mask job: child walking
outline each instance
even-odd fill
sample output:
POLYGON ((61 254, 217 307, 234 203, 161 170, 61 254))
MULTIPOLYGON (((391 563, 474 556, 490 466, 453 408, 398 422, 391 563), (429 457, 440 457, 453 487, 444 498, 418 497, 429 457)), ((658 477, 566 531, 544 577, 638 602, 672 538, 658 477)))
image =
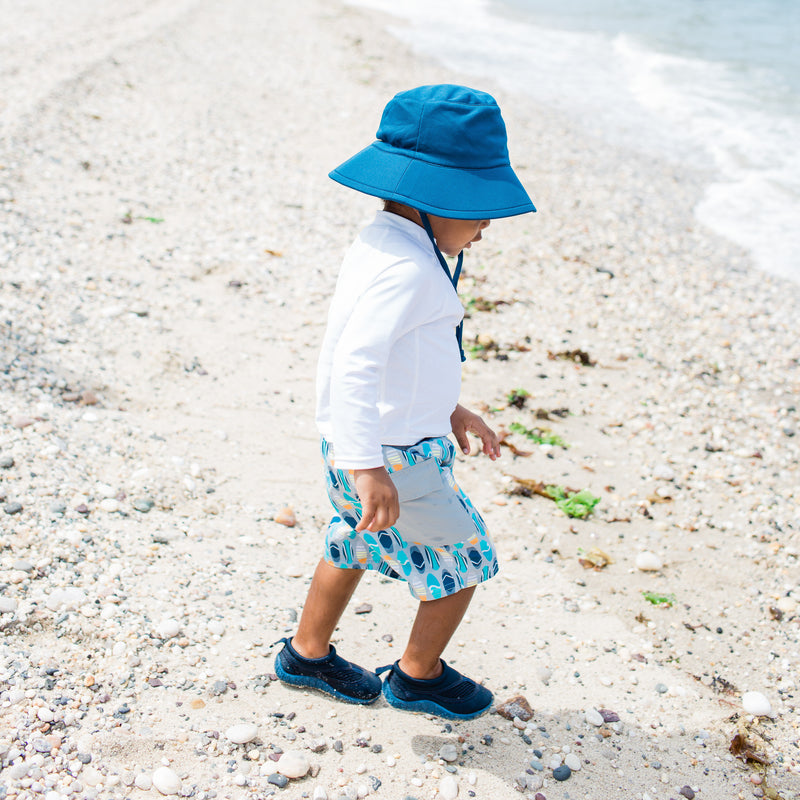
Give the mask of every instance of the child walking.
POLYGON ((324 556, 317 566, 297 631, 275 658, 275 672, 284 683, 321 690, 350 703, 371 703, 382 693, 392 707, 466 720, 484 713, 492 704, 492 692, 447 665, 440 657, 463 617, 478 584, 491 578, 498 570, 495 549, 482 518, 452 476, 456 449, 448 436, 451 431, 464 454, 470 450, 467 432, 479 437, 483 452, 493 460, 500 455, 499 439, 480 417, 459 405, 463 308, 455 291, 465 250, 480 240, 491 220, 536 211, 510 165, 504 123, 495 100, 488 94, 456 85, 422 86, 397 95, 386 105, 375 142, 329 173, 338 183, 384 200, 384 207, 359 235, 343 261, 331 306, 317 374, 317 423, 321 433, 328 494, 335 510, 326 534, 324 556), (373 672, 341 658, 329 641, 365 569, 406 581, 419 606, 405 651, 395 664, 373 672), (443 254, 458 259, 452 275, 443 254))

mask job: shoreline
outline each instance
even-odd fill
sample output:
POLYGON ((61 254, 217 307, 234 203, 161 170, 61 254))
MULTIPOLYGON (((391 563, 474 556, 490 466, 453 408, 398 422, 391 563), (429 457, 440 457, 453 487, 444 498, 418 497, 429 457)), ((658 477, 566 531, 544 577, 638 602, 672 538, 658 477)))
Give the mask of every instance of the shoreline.
MULTIPOLYGON (((752 167, 767 158, 765 153, 750 152, 746 146, 734 157, 726 143, 729 137, 748 138, 746 128, 754 123, 747 115, 749 103, 735 109, 723 100, 719 112, 744 117, 741 130, 699 135, 687 111, 681 123, 668 110, 653 111, 636 99, 637 91, 626 76, 626 61, 601 31, 573 31, 549 27, 520 9, 516 26, 511 20, 512 8, 469 2, 461 12, 454 6, 431 7, 413 3, 400 12, 381 0, 350 0, 351 5, 391 16, 383 28, 414 55, 435 61, 467 77, 464 83, 488 81, 541 108, 556 109, 567 125, 588 140, 599 137, 605 147, 635 153, 639 158, 667 164, 682 172, 706 176, 704 190, 695 207, 695 219, 746 252, 762 272, 800 284, 800 274, 791 258, 792 228, 788 219, 796 186, 779 184, 787 194, 783 201, 773 192, 764 193, 765 171, 752 167), (522 52, 539 39, 535 60, 522 52), (752 229, 772 230, 773 238, 767 242, 752 229), (505 40, 509 53, 495 54, 492 43, 501 49, 505 40), (563 84, 566 91, 556 93, 548 87, 563 84), (580 83, 584 90, 576 95, 575 82, 580 83), (741 169, 731 169, 731 161, 738 161, 741 169), (768 217, 762 210, 772 208, 768 217)), ((679 82, 674 85, 645 63, 640 66, 656 85, 652 91, 673 91, 672 105, 698 104, 689 87, 679 82)), ((646 48, 639 56, 645 61, 684 57, 646 48)), ((707 126, 718 127, 718 117, 701 107, 695 109, 707 126)), ((724 69, 731 65, 709 62, 706 70, 724 69)), ((778 129, 791 122, 774 120, 778 129)))
MULTIPOLYGON (((272 642, 291 633, 319 552, 327 514, 313 414, 316 355, 341 254, 377 203, 328 181, 327 171, 372 138, 385 100, 408 85, 463 79, 390 38, 378 13, 306 0, 282 12, 199 0, 159 27, 64 80, 14 127, 0 172, 8 221, 0 279, 8 369, 0 377, 0 450, 3 503, 23 506, 2 516, 0 698, 7 725, 0 738, 6 798, 34 796, 28 780, 66 797, 156 797, 147 786, 164 760, 196 798, 324 797, 446 798, 454 778, 461 796, 554 798, 675 797, 688 784, 701 800, 758 796, 758 774, 727 749, 738 730, 772 762, 765 782, 787 799, 800 793, 798 635, 800 348, 791 310, 800 306, 800 286, 758 273, 739 250, 692 221, 690 202, 701 186, 684 171, 577 134, 565 119, 494 88, 509 129, 512 161, 539 209, 537 215, 495 223, 465 261, 462 296, 498 304, 465 320, 465 342, 493 340, 506 360, 467 360, 462 398, 496 426, 545 425, 571 447, 533 447, 517 434, 509 439, 530 457, 460 458, 458 477, 486 518, 501 555, 501 573, 481 589, 444 658, 453 666, 485 680, 500 702, 522 693, 535 711, 521 728, 495 714, 464 724, 402 714, 382 703, 361 709, 289 689, 272 680, 272 642), (570 520, 545 499, 507 495, 513 476, 590 489, 602 502, 587 520, 570 520), (300 750, 318 773, 279 789, 270 781, 280 750, 300 750), (565 783, 554 782, 549 764, 567 749, 582 754, 582 767, 565 783), (747 690, 767 694, 775 716, 751 721, 740 704, 747 690), (597 546, 614 561, 599 571, 583 569, 578 558, 597 546), (256 739, 235 745, 225 733, 240 721, 257 725, 256 739), (517 387, 531 394, 525 407, 498 410, 517 387), (584 350, 595 366, 548 356, 584 350), (273 518, 291 505, 299 523, 288 529, 273 518), (645 551, 663 564, 650 572, 636 566, 645 551), (599 709, 615 712, 619 722, 592 723, 599 709), (673 604, 647 602, 642 593, 674 598, 673 604), (454 744, 456 761, 439 757, 454 744)), ((373 667, 397 659, 415 608, 404 586, 367 574, 342 621, 335 642, 345 657, 373 667)))

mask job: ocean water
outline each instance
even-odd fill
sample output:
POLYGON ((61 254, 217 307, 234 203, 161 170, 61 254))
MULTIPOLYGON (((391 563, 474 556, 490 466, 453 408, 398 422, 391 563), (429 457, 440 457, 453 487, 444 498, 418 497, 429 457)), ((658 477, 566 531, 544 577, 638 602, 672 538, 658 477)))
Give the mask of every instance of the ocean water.
POLYGON ((713 177, 694 213, 701 222, 750 251, 758 268, 800 282, 800 2, 793 0, 563 0, 556 3, 537 0, 351 0, 394 16, 390 32, 413 47, 468 75, 484 76, 570 116, 576 125, 616 143, 697 167, 713 177))

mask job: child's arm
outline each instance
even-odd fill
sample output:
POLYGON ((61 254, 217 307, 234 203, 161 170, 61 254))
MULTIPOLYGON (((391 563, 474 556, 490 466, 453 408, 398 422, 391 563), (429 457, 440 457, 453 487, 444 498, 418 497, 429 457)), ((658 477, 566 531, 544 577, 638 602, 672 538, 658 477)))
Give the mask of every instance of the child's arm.
POLYGON ((360 532, 366 529, 376 532, 391 527, 397 520, 399 516, 399 503, 396 489, 384 466, 370 469, 356 469, 354 473, 356 490, 362 506, 362 516, 355 530, 360 532))
POLYGON ((458 404, 450 418, 452 431, 458 444, 466 455, 470 453, 470 445, 467 432, 474 434, 481 439, 483 453, 487 455, 493 460, 500 456, 500 444, 496 433, 485 423, 481 417, 458 404))

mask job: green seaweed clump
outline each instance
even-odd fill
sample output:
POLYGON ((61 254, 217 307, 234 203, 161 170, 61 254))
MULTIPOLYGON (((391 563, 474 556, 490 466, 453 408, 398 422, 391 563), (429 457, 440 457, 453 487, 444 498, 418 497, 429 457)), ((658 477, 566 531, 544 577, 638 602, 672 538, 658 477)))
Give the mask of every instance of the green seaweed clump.
POLYGON ((585 489, 575 492, 556 485, 547 485, 546 490, 547 494, 566 515, 572 518, 586 518, 600 501, 599 497, 594 496, 589 490, 585 489))
POLYGON ((656 606, 663 605, 670 607, 675 603, 676 599, 674 594, 670 594, 666 595, 648 591, 643 591, 642 594, 643 598, 648 602, 656 606))
POLYGON ((512 432, 520 434, 537 444, 542 444, 568 448, 567 443, 558 435, 545 428, 535 428, 531 429, 517 422, 513 422, 508 426, 512 432))

